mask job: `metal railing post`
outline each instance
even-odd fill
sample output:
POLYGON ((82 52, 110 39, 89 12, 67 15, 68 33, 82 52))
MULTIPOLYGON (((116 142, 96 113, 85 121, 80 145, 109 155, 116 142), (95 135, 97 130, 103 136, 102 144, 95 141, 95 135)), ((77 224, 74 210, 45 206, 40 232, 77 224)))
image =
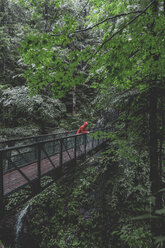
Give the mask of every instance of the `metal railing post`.
POLYGON ((41 155, 41 144, 38 144, 37 147, 37 154, 38 152, 37 157, 38 161, 37 162, 37 167, 38 181, 38 191, 40 191, 41 187, 41 158, 42 160, 41 155))
POLYGON ((4 211, 4 206, 3 195, 4 197, 3 192, 3 153, 1 150, 0 155, 0 216, 2 216, 4 211))
POLYGON ((84 134, 84 147, 85 159, 86 157, 86 153, 87 153, 86 149, 87 143, 87 134, 84 134))
POLYGON ((59 165, 61 168, 63 161, 63 143, 61 138, 60 141, 60 152, 59 165))
POLYGON ((40 192, 41 190, 41 144, 39 143, 35 145, 35 153, 37 157, 37 179, 32 183, 31 187, 32 191, 32 195, 34 196, 40 192))
POLYGON ((77 162, 77 136, 76 134, 74 141, 74 155, 75 165, 77 162))
MULTIPOLYGON (((36 161, 38 158, 38 151, 37 146, 36 146, 34 154, 36 161)), ((37 137, 35 137, 35 142, 37 143, 39 141, 37 137)))
MULTIPOLYGON (((53 140, 53 154, 55 154, 55 142, 53 140)), ((56 137, 55 133, 53 136, 53 139, 57 138, 56 137)))

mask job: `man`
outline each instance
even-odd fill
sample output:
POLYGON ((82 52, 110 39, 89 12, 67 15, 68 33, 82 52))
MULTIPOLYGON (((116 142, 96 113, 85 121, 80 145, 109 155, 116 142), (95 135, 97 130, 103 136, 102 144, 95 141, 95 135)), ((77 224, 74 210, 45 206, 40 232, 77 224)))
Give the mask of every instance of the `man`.
POLYGON ((78 129, 77 134, 84 133, 89 133, 87 130, 88 122, 84 122, 84 124, 78 129))

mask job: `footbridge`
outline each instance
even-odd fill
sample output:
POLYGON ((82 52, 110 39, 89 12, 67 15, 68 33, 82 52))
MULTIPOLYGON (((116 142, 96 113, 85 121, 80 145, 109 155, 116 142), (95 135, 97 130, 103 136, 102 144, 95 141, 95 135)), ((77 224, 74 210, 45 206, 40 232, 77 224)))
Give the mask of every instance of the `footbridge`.
POLYGON ((12 198, 15 199, 16 195, 21 199, 29 198, 40 192, 51 183, 50 177, 51 175, 52 181, 62 175, 64 170, 72 164, 76 165, 78 159, 86 159, 86 154, 103 145, 106 140, 106 134, 110 129, 98 129, 90 131, 88 134, 82 134, 76 135, 75 131, 46 135, 25 138, 6 141, 0 143, 1 148, 0 149, 0 212, 1 216, 10 206, 10 202, 12 198), (49 175, 49 182, 45 183, 46 180, 42 179, 49 175))

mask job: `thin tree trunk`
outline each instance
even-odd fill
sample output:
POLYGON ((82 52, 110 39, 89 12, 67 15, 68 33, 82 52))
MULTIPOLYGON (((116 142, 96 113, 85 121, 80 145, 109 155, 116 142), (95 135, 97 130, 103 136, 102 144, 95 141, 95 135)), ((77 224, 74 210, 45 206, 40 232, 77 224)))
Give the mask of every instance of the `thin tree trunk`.
POLYGON ((45 25, 45 33, 49 32, 48 31, 48 6, 47 1, 45 4, 44 11, 45 25))
POLYGON ((128 137, 128 132, 129 122, 128 118, 130 113, 130 109, 131 101, 129 98, 128 103, 126 107, 125 122, 125 138, 127 141, 128 137))
POLYGON ((160 141, 159 150, 159 163, 160 177, 162 176, 162 151, 163 147, 164 135, 165 122, 163 110, 163 100, 162 95, 160 101, 161 116, 161 126, 160 137, 159 141, 160 139, 159 143, 160 141))
MULTIPOLYGON (((0 26, 4 28, 4 27, 6 23, 5 7, 5 3, 4 0, 2 0, 0 4, 0 12, 2 12, 2 19, 0 21, 0 26)), ((3 60, 2 64, 3 62, 2 66, 3 70, 2 68, 2 75, 5 76, 6 72, 6 68, 5 55, 4 48, 0 48, 2 49, 1 54, 2 52, 2 62, 3 60)))
POLYGON ((72 91, 72 95, 73 99, 72 97, 73 100, 72 105, 73 103, 72 108, 72 115, 74 116, 76 113, 76 87, 77 86, 73 87, 72 91))
POLYGON ((153 194, 156 194, 159 189, 159 184, 158 180, 159 178, 158 161, 158 157, 157 132, 157 97, 156 88, 151 87, 150 90, 150 100, 149 98, 150 105, 149 122, 150 138, 150 142, 149 146, 150 152, 150 171, 151 189, 153 194))

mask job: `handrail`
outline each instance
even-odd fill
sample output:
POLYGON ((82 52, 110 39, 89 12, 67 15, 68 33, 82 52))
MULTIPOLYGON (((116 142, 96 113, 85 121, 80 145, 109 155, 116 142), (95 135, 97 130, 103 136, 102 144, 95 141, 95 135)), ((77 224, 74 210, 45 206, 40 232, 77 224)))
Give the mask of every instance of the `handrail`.
POLYGON ((58 132, 56 133, 48 134, 33 136, 24 137, 16 139, 8 139, 4 141, 0 141, 0 144, 10 144, 10 142, 13 143, 11 142, 25 141, 31 139, 36 139, 44 137, 54 136, 64 134, 73 133, 71 132, 76 132, 76 130, 72 130, 70 131, 58 132))
MULTIPOLYGON (((32 143, 26 145, 16 146, 12 146, 4 148, 0 148, 0 151, 8 151, 12 150, 17 147, 18 148, 24 148, 32 146, 36 144, 44 144, 45 142, 49 143, 50 142, 57 141, 57 140, 69 138, 77 136, 77 135, 78 134, 75 134, 74 135, 66 136, 58 138, 48 140, 40 141, 36 141, 32 143)), ((94 129, 96 130, 91 130, 90 133, 92 133, 102 130, 100 129, 94 129)), ((84 135, 85 134, 81 133, 79 134, 78 135, 84 135)), ((106 130, 105 128, 104 130, 106 130)), ((36 137, 38 137, 37 135, 36 137)))
MULTIPOLYGON (((17 148, 18 149, 29 147, 33 146, 37 144, 41 144, 48 143, 55 141, 57 141, 63 139, 69 138, 77 136, 78 135, 76 134, 74 134, 74 135, 62 137, 54 139, 41 141, 36 141, 33 143, 28 144, 26 145, 16 146, 12 146, 5 148, 0 149, 0 153, 2 151, 10 151, 17 148)), ((93 130, 89 132, 92 133, 96 131, 97 131, 97 128, 95 131, 93 130)), ((82 133, 78 134, 80 137, 80 135, 84 135, 85 134, 82 133)))

